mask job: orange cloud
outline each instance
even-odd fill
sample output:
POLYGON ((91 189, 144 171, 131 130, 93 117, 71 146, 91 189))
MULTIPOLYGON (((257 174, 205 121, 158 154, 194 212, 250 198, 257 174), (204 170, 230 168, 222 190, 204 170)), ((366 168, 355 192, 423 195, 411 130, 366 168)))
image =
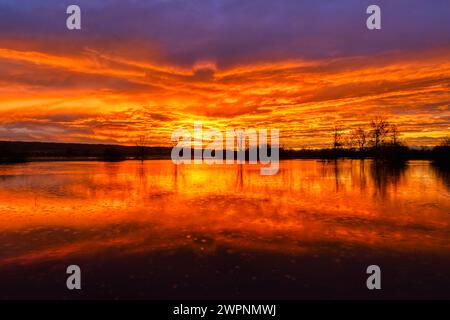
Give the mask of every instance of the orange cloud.
POLYGON ((376 56, 314 60, 294 60, 238 65, 222 69, 212 60, 200 60, 189 69, 177 66, 113 55, 88 48, 78 56, 0 48, 0 62, 3 67, 0 71, 0 139, 15 140, 36 140, 78 142, 104 142, 132 144, 138 135, 146 134, 153 145, 171 145, 171 131, 180 126, 191 128, 194 120, 202 120, 206 125, 220 128, 231 127, 261 127, 281 129, 281 144, 292 148, 329 146, 331 128, 337 123, 343 124, 348 130, 367 123, 375 115, 383 114, 398 125, 402 133, 402 140, 411 145, 434 145, 450 131, 450 63, 447 58, 450 50, 442 49, 407 55, 404 51, 376 56))

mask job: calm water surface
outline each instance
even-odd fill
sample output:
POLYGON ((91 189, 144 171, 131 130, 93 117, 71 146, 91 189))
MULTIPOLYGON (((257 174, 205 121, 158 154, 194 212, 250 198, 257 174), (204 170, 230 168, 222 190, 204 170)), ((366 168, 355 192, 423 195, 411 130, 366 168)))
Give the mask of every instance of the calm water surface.
POLYGON ((65 288, 65 266, 78 263, 82 268, 85 287, 75 298, 127 297, 150 298, 240 298, 367 297, 365 268, 370 264, 378 264, 382 267, 384 296, 378 292, 376 297, 450 297, 450 189, 449 174, 424 161, 411 161, 403 167, 386 167, 367 160, 328 162, 309 160, 281 161, 277 176, 260 176, 258 166, 248 165, 173 165, 171 161, 130 161, 114 163, 96 162, 41 162, 13 165, 0 165, 0 281, 4 289, 0 295, 5 298, 15 297, 74 298, 65 288))

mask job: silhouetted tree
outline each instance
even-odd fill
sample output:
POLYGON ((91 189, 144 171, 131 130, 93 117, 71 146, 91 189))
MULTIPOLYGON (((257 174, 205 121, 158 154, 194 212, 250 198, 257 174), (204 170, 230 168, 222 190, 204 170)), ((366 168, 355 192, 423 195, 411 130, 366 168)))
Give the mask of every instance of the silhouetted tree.
POLYGON ((363 128, 359 127, 351 133, 351 139, 353 142, 352 144, 356 145, 360 151, 363 151, 366 145, 367 141, 367 133, 363 128))
POLYGON ((141 160, 142 161, 144 160, 146 153, 146 149, 148 145, 148 137, 147 137, 144 135, 140 135, 135 143, 137 148, 137 158, 141 160))
POLYGON ((342 128, 339 126, 334 126, 333 129, 333 148, 336 149, 340 148, 342 145, 342 137, 343 133, 342 132, 342 128))
POLYGON ((397 125, 393 124, 392 124, 389 129, 390 131, 391 141, 393 145, 398 145, 399 143, 399 136, 400 134, 398 130, 397 125))
POLYGON ((385 139, 389 132, 389 124, 387 120, 386 120, 382 117, 376 117, 376 118, 372 120, 370 125, 371 127, 370 136, 371 134, 372 142, 373 146, 377 149, 378 148, 383 144, 385 139))

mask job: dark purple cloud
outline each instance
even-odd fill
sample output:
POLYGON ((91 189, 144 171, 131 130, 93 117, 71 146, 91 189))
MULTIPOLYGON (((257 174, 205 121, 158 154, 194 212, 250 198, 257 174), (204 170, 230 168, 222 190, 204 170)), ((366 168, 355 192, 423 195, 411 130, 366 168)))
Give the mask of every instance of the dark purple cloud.
POLYGON ((395 50, 417 50, 450 45, 450 4, 448 0, 417 0, 377 1, 359 0, 325 1, 307 0, 158 0, 148 1, 104 0, 100 1, 86 0, 47 0, 43 1, 33 0, 17 1, 0 0, 0 37, 6 41, 33 40, 36 46, 50 46, 47 50, 76 52, 89 47, 111 52, 135 52, 141 58, 155 59, 186 66, 190 66, 199 60, 213 59, 221 66, 252 62, 259 60, 273 60, 297 58, 314 58, 368 55, 395 50), (82 9, 82 31, 69 32, 65 28, 65 8, 70 4, 78 4, 82 9), (370 31, 365 28, 366 9, 369 4, 378 4, 382 9, 382 31, 370 31))

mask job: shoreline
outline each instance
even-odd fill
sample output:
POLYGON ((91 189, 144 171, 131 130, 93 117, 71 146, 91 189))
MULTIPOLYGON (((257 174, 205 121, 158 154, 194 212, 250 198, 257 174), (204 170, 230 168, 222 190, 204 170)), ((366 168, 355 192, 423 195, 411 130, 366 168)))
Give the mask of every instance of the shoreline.
MULTIPOLYGON (((31 163, 38 162, 109 162, 114 163, 114 162, 137 161, 143 162, 144 161, 172 160, 170 157, 150 157, 143 159, 137 159, 132 157, 128 158, 108 160, 100 157, 32 157, 24 160, 10 161, 5 161, 0 158, 0 165, 15 164, 31 163)), ((287 157, 285 158, 280 158, 279 161, 296 160, 315 160, 321 162, 329 162, 349 160, 369 160, 390 163, 394 163, 390 161, 383 161, 383 159, 378 159, 374 157, 342 157, 332 158, 310 157, 287 157)), ((430 158, 424 158, 414 157, 412 158, 406 158, 396 162, 399 163, 405 163, 409 161, 423 161, 436 162, 436 159, 430 158)), ((248 164, 249 160, 246 160, 244 164, 248 164)), ((204 158, 202 161, 206 159, 204 158)))
MULTIPOLYGON (((164 160, 171 159, 173 147, 128 146, 105 144, 83 144, 69 143, 35 142, 0 141, 0 164, 46 161, 96 161, 115 162, 129 160, 164 160)), ((332 161, 342 159, 372 159, 390 163, 402 163, 409 160, 427 160, 445 164, 450 163, 450 147, 445 145, 432 147, 411 148, 400 144, 387 144, 377 148, 371 147, 362 149, 348 148, 298 149, 285 149, 281 148, 275 152, 279 152, 279 160, 300 159, 332 161)), ((245 149, 245 160, 249 159, 252 150, 245 149)), ((196 150, 191 148, 191 159, 196 150)), ((234 158, 237 159, 237 151, 234 151, 234 158)), ((203 149, 202 156, 208 149, 203 149)), ((216 150, 209 150, 210 155, 216 150)))

